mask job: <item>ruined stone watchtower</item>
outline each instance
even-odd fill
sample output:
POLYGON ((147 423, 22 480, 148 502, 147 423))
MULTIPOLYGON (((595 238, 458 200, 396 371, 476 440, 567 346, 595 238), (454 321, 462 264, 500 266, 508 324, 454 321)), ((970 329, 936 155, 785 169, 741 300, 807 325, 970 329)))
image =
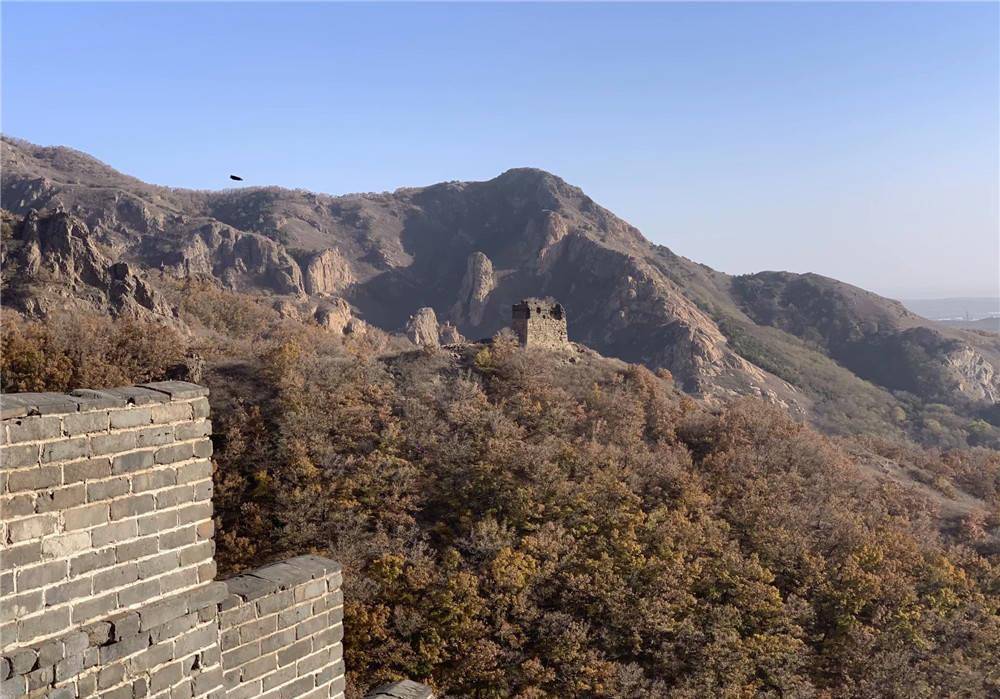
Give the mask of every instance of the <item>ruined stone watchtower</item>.
POLYGON ((566 314, 562 305, 551 299, 528 298, 512 306, 512 327, 524 347, 556 348, 565 346, 568 342, 566 314))

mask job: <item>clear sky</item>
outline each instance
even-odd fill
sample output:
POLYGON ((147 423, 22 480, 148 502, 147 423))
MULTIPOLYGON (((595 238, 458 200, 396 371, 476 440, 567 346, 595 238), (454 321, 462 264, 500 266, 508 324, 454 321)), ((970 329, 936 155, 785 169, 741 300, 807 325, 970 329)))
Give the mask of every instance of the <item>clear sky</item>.
POLYGON ((676 252, 732 274, 773 269, 822 273, 899 298, 1000 294, 1000 12, 996 3, 970 4, 152 4, 24 4, 2 3, 2 130, 37 143, 70 145, 151 183, 200 188, 227 188, 231 171, 245 176, 248 184, 275 184, 332 193, 387 190, 445 180, 487 179, 513 166, 538 166, 559 175, 676 252))

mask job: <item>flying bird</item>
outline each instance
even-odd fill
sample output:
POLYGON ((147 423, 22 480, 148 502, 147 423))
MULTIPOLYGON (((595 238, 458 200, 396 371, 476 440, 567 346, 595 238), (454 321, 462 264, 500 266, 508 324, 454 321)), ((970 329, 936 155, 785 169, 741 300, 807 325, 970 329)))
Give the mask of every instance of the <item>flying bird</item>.
POLYGON ((235 175, 230 175, 230 179, 236 181, 243 181, 243 178, 239 176, 235 175))

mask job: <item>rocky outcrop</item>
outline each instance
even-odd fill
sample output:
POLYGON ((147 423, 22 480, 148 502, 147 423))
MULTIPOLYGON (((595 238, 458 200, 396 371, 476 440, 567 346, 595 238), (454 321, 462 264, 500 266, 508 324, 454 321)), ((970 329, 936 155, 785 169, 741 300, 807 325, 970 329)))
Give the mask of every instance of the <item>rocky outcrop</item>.
POLYGON ((252 234, 241 234, 225 228, 217 238, 215 230, 209 229, 208 236, 219 243, 216 247, 216 257, 220 266, 224 268, 223 273, 241 277, 250 277, 258 284, 284 294, 297 294, 303 291, 301 271, 297 263, 287 252, 282 245, 260 235, 252 234))
POLYGON ((350 306, 344 299, 335 298, 319 307, 314 315, 317 323, 321 326, 337 334, 349 334, 361 332, 364 328, 364 324, 354 317, 350 306))
POLYGON ((1000 374, 994 366, 989 362, 982 355, 969 345, 963 345, 950 351, 945 355, 944 363, 952 378, 954 389, 967 398, 974 401, 984 401, 994 404, 1000 402, 1000 374))
POLYGON ((329 249, 315 254, 308 259, 303 270, 282 244, 256 233, 245 233, 221 224, 205 224, 198 229, 194 235, 179 242, 176 250, 167 256, 166 263, 175 275, 185 277, 204 275, 214 276, 228 286, 237 290, 262 287, 280 294, 334 295, 346 289, 354 280, 349 261, 337 249, 329 249))
POLYGON ((440 345, 439 327, 437 318, 433 309, 429 307, 422 307, 408 321, 405 328, 406 335, 415 345, 435 347, 440 345))
POLYGON ((569 233, 569 227, 565 219, 556 212, 552 211, 545 211, 544 222, 542 226, 542 241, 538 256, 538 267, 541 272, 545 272, 549 270, 555 257, 557 257, 559 244, 569 233))
POLYGON ((24 220, 19 238, 22 245, 20 260, 23 266, 23 273, 32 278, 46 277, 51 280, 71 285, 105 286, 109 262, 94 243, 85 224, 65 213, 59 213, 43 218, 33 210, 24 220))
POLYGON ((176 276, 183 277, 206 275, 214 277, 230 288, 239 291, 254 289, 266 289, 275 293, 300 295, 305 292, 301 268, 283 245, 260 234, 242 232, 223 224, 209 223, 197 227, 192 234, 177 242, 174 251, 163 254, 163 266, 176 276))
POLYGON ((209 241, 216 244, 220 240, 215 238, 209 233, 195 235, 180 243, 178 250, 167 258, 166 264, 171 267, 174 274, 182 278, 202 276, 214 276, 216 272, 215 253, 215 248, 209 246, 209 241))
POLYGON ((465 339, 455 326, 449 321, 439 324, 436 314, 432 308, 425 307, 418 310, 408 321, 405 328, 406 335, 415 345, 432 347, 444 345, 464 344, 465 339))
POLYGON ((335 294, 345 289, 355 281, 348 261, 338 250, 331 248, 316 254, 309 259, 304 271, 304 286, 306 293, 320 295, 335 294))
POLYGON ((440 345, 452 345, 465 343, 465 339, 455 326, 450 322, 446 322, 440 326, 438 332, 440 345))
POLYGON ((4 255, 5 279, 6 304, 15 305, 30 315, 44 315, 86 306, 107 311, 114 316, 157 317, 173 321, 178 313, 159 294, 138 269, 125 262, 113 263, 96 242, 85 224, 73 216, 62 211, 45 217, 32 210, 19 225, 13 226, 13 237, 5 246, 4 255))
POLYGON ((113 311, 118 315, 129 315, 137 317, 143 316, 147 311, 160 316, 175 316, 176 312, 167 305, 149 283, 136 272, 128 263, 120 262, 108 267, 108 278, 109 282, 108 297, 113 311))
POLYGON ((451 314, 458 322, 478 327, 482 322, 487 299, 496 286, 496 281, 492 261, 483 253, 478 251, 471 254, 467 261, 465 274, 459 294, 459 300, 453 308, 451 314))

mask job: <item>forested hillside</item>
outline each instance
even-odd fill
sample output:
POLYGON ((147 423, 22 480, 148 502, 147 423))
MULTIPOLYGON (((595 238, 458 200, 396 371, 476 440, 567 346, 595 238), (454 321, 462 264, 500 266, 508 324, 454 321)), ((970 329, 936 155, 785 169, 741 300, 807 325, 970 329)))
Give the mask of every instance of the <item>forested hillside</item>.
POLYGON ((677 390, 670 376, 602 357, 579 346, 563 352, 527 352, 502 333, 492 343, 418 349, 376 332, 342 339, 222 291, 192 296, 181 314, 205 333, 196 342, 156 324, 79 315, 43 324, 4 318, 2 366, 5 391, 112 385, 159 377, 192 351, 205 358, 213 408, 218 559, 228 573, 294 553, 321 552, 344 563, 347 659, 355 695, 381 680, 405 676, 429 682, 445 695, 490 697, 601 696, 987 697, 1000 693, 1000 544, 1000 457, 991 450, 919 451, 903 442, 825 438, 764 401, 744 398, 710 410, 677 390))

